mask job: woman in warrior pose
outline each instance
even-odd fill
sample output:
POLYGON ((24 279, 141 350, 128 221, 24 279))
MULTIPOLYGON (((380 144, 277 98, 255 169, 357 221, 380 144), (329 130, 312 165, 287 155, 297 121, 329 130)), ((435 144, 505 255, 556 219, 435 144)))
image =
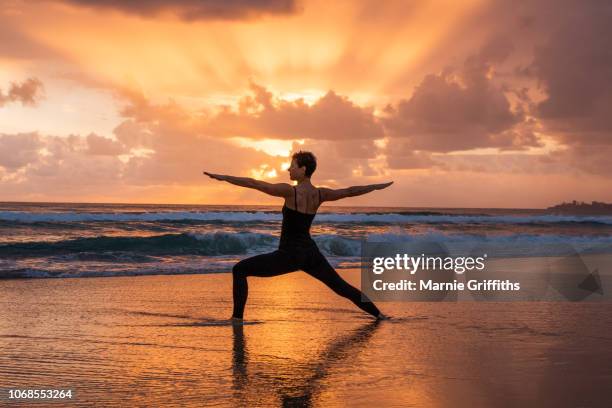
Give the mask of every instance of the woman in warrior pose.
POLYGON ((350 187, 341 189, 317 188, 312 184, 310 178, 316 168, 316 158, 312 153, 301 151, 292 155, 292 161, 288 170, 291 180, 297 181, 297 187, 286 183, 271 183, 250 178, 204 173, 214 179, 228 182, 239 186, 256 189, 273 196, 283 197, 285 201, 282 211, 283 217, 279 248, 272 252, 258 255, 241 260, 233 268, 233 307, 232 322, 241 324, 248 294, 247 276, 270 277, 301 270, 321 281, 338 294, 350 300, 360 308, 378 319, 388 319, 361 291, 347 283, 335 270, 321 253, 310 235, 311 224, 321 203, 364 194, 390 186, 394 182, 350 187))

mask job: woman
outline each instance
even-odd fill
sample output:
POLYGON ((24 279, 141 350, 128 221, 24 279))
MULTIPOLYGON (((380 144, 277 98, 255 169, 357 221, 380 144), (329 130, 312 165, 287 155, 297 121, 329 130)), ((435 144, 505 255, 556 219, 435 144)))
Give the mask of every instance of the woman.
POLYGON ((271 277, 298 270, 302 270, 324 283, 336 293, 350 300, 364 311, 379 319, 388 319, 361 291, 347 283, 335 270, 321 253, 310 235, 310 227, 321 203, 364 194, 390 186, 393 182, 363 186, 356 186, 340 189, 318 188, 312 185, 310 178, 316 168, 316 158, 312 153, 299 151, 292 156, 292 161, 289 170, 290 179, 298 182, 295 187, 287 183, 269 183, 251 178, 203 173, 214 179, 228 182, 239 186, 256 189, 270 195, 284 198, 282 227, 279 248, 272 252, 243 259, 233 267, 233 295, 234 305, 232 317, 232 323, 241 323, 248 294, 247 276, 271 277), (361 301, 362 296, 368 301, 361 301))

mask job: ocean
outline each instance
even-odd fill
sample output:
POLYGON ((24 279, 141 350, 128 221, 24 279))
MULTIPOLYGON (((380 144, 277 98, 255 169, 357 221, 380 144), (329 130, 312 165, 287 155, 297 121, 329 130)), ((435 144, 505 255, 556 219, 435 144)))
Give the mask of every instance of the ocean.
MULTIPOLYGON (((233 264, 242 258, 277 249, 281 220, 280 206, 150 205, 130 204, 36 203, 0 202, 0 278, 39 278, 190 274, 229 272, 233 264)), ((470 245, 486 242, 529 256, 547 256, 555 243, 569 244, 579 252, 612 254, 612 216, 584 216, 550 215, 539 209, 486 209, 371 207, 345 207, 324 205, 315 218, 311 232, 314 240, 333 266, 339 269, 358 267, 362 241, 379 242, 413 242, 421 240, 434 240, 458 252, 468 250, 470 245)))

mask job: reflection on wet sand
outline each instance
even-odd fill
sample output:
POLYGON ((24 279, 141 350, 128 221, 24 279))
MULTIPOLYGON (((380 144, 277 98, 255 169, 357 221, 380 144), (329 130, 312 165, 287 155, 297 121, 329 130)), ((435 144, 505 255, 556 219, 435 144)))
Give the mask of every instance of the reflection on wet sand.
MULTIPOLYGON (((330 369, 334 364, 344 361, 348 361, 363 349, 381 323, 380 321, 373 321, 360 327, 351 333, 339 336, 330 343, 309 365, 307 372, 300 372, 289 378, 281 378, 274 382, 266 382, 268 386, 272 385, 273 390, 266 389, 266 393, 273 391, 278 397, 282 407, 310 407, 322 387, 321 382, 328 374, 330 369)), ((249 402, 253 397, 260 402, 262 389, 257 386, 257 379, 254 373, 248 373, 249 353, 243 325, 234 325, 233 330, 233 383, 234 395, 238 403, 250 406, 249 402)))

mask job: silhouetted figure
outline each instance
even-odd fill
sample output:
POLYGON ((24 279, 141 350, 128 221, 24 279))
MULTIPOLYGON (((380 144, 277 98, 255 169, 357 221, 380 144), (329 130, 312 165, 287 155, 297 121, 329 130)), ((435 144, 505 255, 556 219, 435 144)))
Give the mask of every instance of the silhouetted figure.
POLYGON ((346 282, 335 270, 320 251, 310 235, 311 224, 321 203, 364 194, 390 186, 394 182, 350 187, 341 189, 317 188, 311 184, 310 178, 316 168, 316 158, 312 153, 299 151, 292 156, 292 161, 288 170, 291 180, 297 181, 297 187, 286 183, 270 183, 250 178, 204 173, 214 179, 225 181, 242 187, 253 188, 273 196, 283 197, 285 201, 282 211, 283 217, 279 248, 275 251, 243 259, 233 267, 233 293, 234 305, 232 317, 233 321, 238 323, 242 321, 248 294, 247 276, 271 277, 295 271, 302 270, 324 283, 336 293, 350 300, 364 311, 379 319, 388 318, 358 289, 346 282))

